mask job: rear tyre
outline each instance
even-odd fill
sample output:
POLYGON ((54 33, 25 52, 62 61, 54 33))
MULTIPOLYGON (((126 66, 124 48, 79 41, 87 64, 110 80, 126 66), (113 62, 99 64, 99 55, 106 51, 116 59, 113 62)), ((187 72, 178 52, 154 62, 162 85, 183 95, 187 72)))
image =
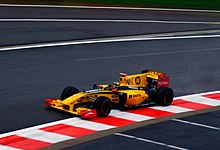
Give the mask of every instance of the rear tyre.
POLYGON ((158 91, 158 101, 159 105, 163 106, 167 106, 171 105, 172 101, 173 101, 174 93, 172 89, 170 88, 165 87, 161 87, 158 91))
POLYGON ((111 111, 112 107, 111 100, 109 98, 105 97, 98 97, 94 105, 94 107, 97 111, 97 115, 101 117, 104 117, 109 115, 111 111))
POLYGON ((71 86, 67 86, 69 87, 66 87, 63 91, 61 95, 61 100, 64 100, 69 97, 80 92, 79 91, 77 88, 71 86))

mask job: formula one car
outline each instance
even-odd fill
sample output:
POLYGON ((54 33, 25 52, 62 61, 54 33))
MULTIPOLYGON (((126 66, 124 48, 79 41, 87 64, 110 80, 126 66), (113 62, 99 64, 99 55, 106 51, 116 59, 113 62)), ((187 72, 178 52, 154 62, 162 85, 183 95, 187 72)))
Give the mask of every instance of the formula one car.
POLYGON ((169 84, 170 78, 164 73, 152 70, 144 70, 139 74, 129 75, 124 73, 120 73, 119 82, 113 82, 112 84, 94 85, 92 90, 89 90, 80 92, 77 88, 69 86, 64 89, 61 95, 61 99, 46 99, 46 106, 50 107, 71 113, 77 115, 79 115, 83 118, 91 118, 97 116, 104 117, 109 115, 112 108, 123 110, 127 108, 131 108, 145 105, 154 104, 165 106, 171 105, 174 95, 173 89, 169 88, 169 84))

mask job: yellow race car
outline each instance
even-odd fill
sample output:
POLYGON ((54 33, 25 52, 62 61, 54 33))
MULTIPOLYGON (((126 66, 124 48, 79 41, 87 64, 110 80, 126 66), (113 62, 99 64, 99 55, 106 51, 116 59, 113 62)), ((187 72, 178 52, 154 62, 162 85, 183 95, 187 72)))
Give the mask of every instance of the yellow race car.
POLYGON ((163 106, 167 106, 171 104, 173 100, 174 94, 173 89, 169 88, 169 84, 170 78, 164 73, 152 70, 144 70, 139 74, 129 75, 124 73, 120 73, 119 82, 115 82, 111 84, 105 85, 107 84, 99 85, 94 85, 92 90, 89 90, 80 92, 77 88, 69 86, 64 89, 61 95, 61 99, 46 99, 46 106, 50 107, 71 113, 77 115, 81 116, 83 118, 90 118, 98 116, 102 117, 107 116, 110 114, 112 108, 123 110, 127 108, 137 107, 145 105, 154 104, 162 105, 163 106))

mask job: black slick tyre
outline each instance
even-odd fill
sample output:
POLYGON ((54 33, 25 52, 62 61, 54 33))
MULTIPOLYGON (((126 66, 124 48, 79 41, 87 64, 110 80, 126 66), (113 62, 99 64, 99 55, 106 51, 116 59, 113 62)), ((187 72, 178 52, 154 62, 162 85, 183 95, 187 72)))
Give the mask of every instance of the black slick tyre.
POLYGON ((167 106, 171 105, 172 101, 173 101, 174 93, 172 89, 170 88, 165 87, 161 87, 160 89, 159 87, 158 94, 158 101, 159 105, 163 106, 167 106))
POLYGON ((109 115, 111 111, 112 107, 111 100, 109 98, 101 96, 102 97, 99 97, 97 98, 95 103, 94 106, 94 107, 97 111, 97 115, 100 117, 104 117, 109 115))
POLYGON ((77 88, 71 86, 67 86, 63 91, 61 95, 61 100, 64 100, 69 97, 80 92, 79 91, 77 88))

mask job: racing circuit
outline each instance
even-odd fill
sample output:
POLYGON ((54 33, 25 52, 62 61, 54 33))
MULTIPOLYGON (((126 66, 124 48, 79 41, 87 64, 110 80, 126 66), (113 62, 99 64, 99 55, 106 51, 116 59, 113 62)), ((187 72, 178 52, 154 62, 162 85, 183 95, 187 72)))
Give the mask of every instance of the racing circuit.
POLYGON ((219 149, 220 113, 219 102, 220 65, 219 61, 220 51, 220 16, 219 12, 211 12, 185 11, 132 9, 88 8, 76 7, 70 8, 29 6, 1 5, 0 14, 0 46, 1 83, 0 88, 1 109, 0 116, 1 123, 0 134, 0 149, 36 149, 40 148, 51 149, 78 149, 82 150, 95 147, 101 150, 112 149, 191 149, 219 149), (113 111, 109 119, 99 118, 93 120, 82 120, 69 114, 46 109, 44 105, 46 97, 59 97, 63 88, 69 85, 73 85, 81 90, 90 89, 94 83, 110 83, 117 80, 121 71, 129 74, 136 73, 149 68, 155 69, 167 73, 171 78, 171 86, 174 90, 177 101, 171 107, 138 109, 128 112, 113 111), (161 111, 161 116, 153 116, 145 113, 153 113, 161 111), (67 136, 65 132, 76 131, 81 135, 72 134, 67 136), (35 139, 42 137, 46 137, 44 142, 35 139), (117 120, 124 120, 116 125, 117 120), (60 129, 50 128, 54 125, 60 129), (179 103, 185 100, 189 103, 179 103), (70 129, 68 131, 64 126, 70 129))

